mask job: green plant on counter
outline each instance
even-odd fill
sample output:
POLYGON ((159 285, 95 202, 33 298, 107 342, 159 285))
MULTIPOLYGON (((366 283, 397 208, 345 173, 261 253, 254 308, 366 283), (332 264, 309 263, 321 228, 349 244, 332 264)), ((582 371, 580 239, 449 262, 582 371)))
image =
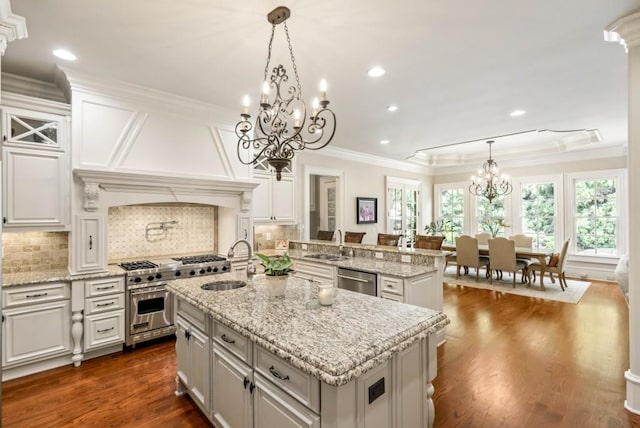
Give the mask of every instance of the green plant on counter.
POLYGON ((281 276, 286 275, 294 270, 290 267, 294 264, 288 255, 278 256, 270 257, 264 254, 260 253, 255 253, 260 259, 264 268, 265 275, 272 276, 281 276))

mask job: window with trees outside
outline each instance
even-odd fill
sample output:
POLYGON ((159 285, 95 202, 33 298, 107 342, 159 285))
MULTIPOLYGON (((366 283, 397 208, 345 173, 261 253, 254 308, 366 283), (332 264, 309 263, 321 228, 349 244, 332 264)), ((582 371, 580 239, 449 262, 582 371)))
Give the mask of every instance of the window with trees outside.
POLYGON ((439 221, 443 228, 441 232, 445 237, 445 242, 455 244, 455 238, 463 234, 465 213, 464 206, 464 188, 459 188, 447 188, 439 189, 439 221))
POLYGON ((555 248, 556 222, 555 189, 554 183, 523 183, 520 190, 521 194, 521 219, 522 223, 521 227, 522 233, 533 238, 533 247, 550 248, 555 248))
POLYGON ((420 219, 420 191, 421 183, 415 180, 387 177, 387 233, 403 235, 405 243, 413 242, 420 219))
POLYGON ((505 236, 505 229, 511 226, 506 222, 505 212, 505 196, 498 196, 493 199, 492 203, 485 197, 480 196, 476 198, 477 227, 478 226, 477 230, 491 233, 493 237, 501 236, 505 236))
POLYGON ((620 220, 619 215, 621 211, 619 206, 622 193, 619 192, 619 180, 615 175, 608 177, 586 178, 573 178, 573 188, 575 205, 573 210, 574 224, 575 248, 576 254, 584 255, 614 256, 618 254, 620 220))

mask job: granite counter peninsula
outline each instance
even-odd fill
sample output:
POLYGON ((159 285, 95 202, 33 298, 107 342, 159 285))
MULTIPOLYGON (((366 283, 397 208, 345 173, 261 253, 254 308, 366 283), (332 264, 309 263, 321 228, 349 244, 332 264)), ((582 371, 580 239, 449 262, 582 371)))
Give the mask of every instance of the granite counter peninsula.
MULTIPOLYGON (((317 299, 317 283, 290 276, 284 296, 270 296, 266 277, 258 275, 246 287, 225 291, 207 291, 200 287, 213 279, 204 277, 170 281, 167 287, 174 295, 177 314, 177 363, 176 394, 188 393, 207 416, 217 426, 250 427, 255 426, 274 427, 303 426, 325 428, 432 426, 434 414, 432 381, 436 376, 437 358, 435 334, 450 322, 442 312, 337 289, 333 306, 320 306, 317 299)), ((243 274, 219 274, 213 282, 246 280, 243 274)))

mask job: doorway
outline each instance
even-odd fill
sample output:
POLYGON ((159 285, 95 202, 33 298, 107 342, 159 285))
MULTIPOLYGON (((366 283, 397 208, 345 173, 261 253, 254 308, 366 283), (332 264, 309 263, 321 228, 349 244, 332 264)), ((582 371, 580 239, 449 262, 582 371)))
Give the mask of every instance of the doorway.
POLYGON ((334 231, 341 228, 344 207, 342 198, 344 194, 343 187, 344 183, 342 171, 336 171, 310 166, 306 166, 305 171, 305 216, 304 239, 315 239, 319 230, 327 230, 334 231))

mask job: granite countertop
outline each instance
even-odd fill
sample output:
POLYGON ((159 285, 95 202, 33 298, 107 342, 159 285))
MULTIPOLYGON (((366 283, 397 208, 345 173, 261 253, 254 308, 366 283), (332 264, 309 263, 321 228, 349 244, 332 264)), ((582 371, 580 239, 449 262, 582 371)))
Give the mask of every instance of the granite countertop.
POLYGON ((206 283, 232 279, 245 279, 244 274, 235 273, 206 277, 201 277, 170 281, 168 285, 169 290, 210 315, 217 320, 327 384, 339 386, 347 383, 392 357, 396 353, 411 346, 418 340, 443 328, 449 321, 445 314, 430 309, 400 303, 336 288, 337 297, 334 305, 325 307, 318 304, 316 296, 318 284, 290 276, 285 294, 282 298, 269 296, 264 275, 258 275, 246 287, 227 291, 205 291, 199 287, 206 283))
POLYGON ((315 253, 313 252, 293 249, 286 251, 292 259, 298 259, 335 266, 342 268, 387 275, 404 278, 409 278, 437 271, 437 267, 381 260, 363 257, 346 257, 342 260, 335 261, 308 257, 310 255, 315 253))
POLYGON ((125 275, 125 271, 117 265, 108 265, 107 271, 93 273, 79 274, 73 275, 66 269, 12 273, 2 275, 2 286, 7 287, 31 284, 53 282, 91 279, 121 275, 125 275))

